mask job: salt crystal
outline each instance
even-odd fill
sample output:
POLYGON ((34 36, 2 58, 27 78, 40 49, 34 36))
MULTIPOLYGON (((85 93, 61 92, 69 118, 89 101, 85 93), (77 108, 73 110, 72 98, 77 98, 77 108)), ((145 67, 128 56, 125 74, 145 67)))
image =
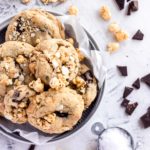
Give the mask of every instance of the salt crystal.
POLYGON ((99 140, 100 150, 133 150, 132 148, 131 141, 131 137, 125 132, 120 129, 116 128, 112 128, 108 129, 104 132, 103 133, 100 138, 99 140))

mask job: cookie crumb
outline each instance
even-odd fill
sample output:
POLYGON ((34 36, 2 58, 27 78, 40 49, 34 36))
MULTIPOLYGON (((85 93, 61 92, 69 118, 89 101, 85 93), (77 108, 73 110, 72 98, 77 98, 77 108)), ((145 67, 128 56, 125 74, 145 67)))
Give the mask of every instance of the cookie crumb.
POLYGON ((118 50, 120 46, 119 47, 119 43, 115 42, 111 42, 107 44, 107 50, 111 53, 112 53, 118 50))
POLYGON ((27 4, 32 1, 30 0, 22 0, 20 1, 24 4, 27 4))
POLYGON ((76 15, 74 16, 78 15, 79 10, 78 9, 76 6, 70 6, 68 10, 69 15, 76 15))
POLYGON ((106 21, 110 20, 111 18, 111 14, 110 9, 106 6, 102 6, 99 11, 100 16, 106 21))
POLYGON ((108 31, 110 31, 110 32, 115 34, 115 33, 119 31, 120 29, 119 25, 116 23, 115 22, 111 23, 108 27, 108 31))
POLYGON ((120 30, 114 34, 115 37, 118 42, 121 42, 127 40, 129 37, 128 33, 122 30, 120 30))
POLYGON ((41 81, 39 77, 36 81, 33 81, 29 83, 29 87, 33 89, 37 92, 43 92, 44 90, 44 85, 41 81))

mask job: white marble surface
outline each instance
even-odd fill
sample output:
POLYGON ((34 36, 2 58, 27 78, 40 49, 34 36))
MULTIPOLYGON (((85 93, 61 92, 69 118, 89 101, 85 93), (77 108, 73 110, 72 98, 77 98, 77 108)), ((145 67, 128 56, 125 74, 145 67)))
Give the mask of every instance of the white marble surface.
MULTIPOLYGON (((140 1, 140 7, 139 11, 130 16, 125 16, 126 10, 120 12, 115 4, 112 0, 67 0, 67 2, 56 7, 55 5, 48 5, 47 8, 64 13, 66 13, 68 7, 72 4, 78 7, 80 12, 78 17, 80 21, 93 36, 94 37, 102 52, 104 58, 105 64, 108 68, 107 77, 107 84, 105 93, 102 102, 94 116, 92 118, 83 128, 73 135, 61 141, 46 145, 42 146, 36 146, 36 150, 79 150, 96 150, 95 136, 93 136, 90 130, 92 124, 97 121, 101 121, 106 127, 115 126, 119 126, 124 128, 128 130, 133 135, 135 142, 140 142, 141 146, 137 150, 150 150, 150 128, 146 129, 143 129, 140 124, 139 119, 146 111, 146 110, 150 105, 150 89, 145 85, 141 83, 141 89, 137 91, 135 90, 129 97, 129 99, 139 102, 139 106, 135 111, 132 116, 127 116, 124 111, 120 106, 121 98, 123 90, 126 85, 130 86, 135 79, 144 75, 150 72, 150 44, 149 40, 150 34, 150 20, 149 22, 150 15, 149 11, 150 5, 150 0, 144 0, 140 1), (106 22, 102 21, 98 14, 98 10, 100 6, 105 4, 108 5, 112 12, 112 20, 110 21, 115 21, 119 23, 121 27, 125 29, 130 33, 130 38, 135 33, 137 29, 141 29, 145 33, 145 37, 143 41, 134 41, 130 39, 126 42, 122 43, 120 50, 112 55, 107 54, 105 46, 108 42, 113 40, 111 34, 107 32, 107 25, 111 22, 106 22), (116 69, 116 65, 128 65, 129 75, 127 78, 120 77, 116 69)), ((0 21, 2 21, 8 17, 8 16, 21 10, 33 7, 36 5, 42 5, 39 0, 33 0, 29 5, 25 5, 21 4, 19 0, 0 0, 0 21)), ((29 145, 22 144, 9 139, 2 135, 0 135, 0 150, 28 150, 29 145)))

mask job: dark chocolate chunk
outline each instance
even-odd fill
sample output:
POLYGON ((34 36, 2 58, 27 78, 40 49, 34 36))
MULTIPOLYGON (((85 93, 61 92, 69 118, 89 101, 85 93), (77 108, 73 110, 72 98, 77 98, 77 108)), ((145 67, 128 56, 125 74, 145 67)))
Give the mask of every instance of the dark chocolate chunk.
POLYGON ((141 81, 145 83, 149 86, 150 86, 150 74, 147 74, 147 75, 141 78, 141 81))
POLYGON ((128 106, 126 105, 128 105, 130 101, 128 99, 124 99, 121 104, 121 106, 126 107, 128 106))
POLYGON ((136 79, 132 85, 134 88, 139 89, 140 87, 140 79, 138 77, 137 81, 136 79))
POLYGON ((15 90, 13 95, 12 98, 13 101, 19 101, 17 100, 20 95, 20 92, 17 90, 15 90))
POLYGON ((128 5, 127 14, 127 15, 131 15, 131 9, 130 5, 128 5))
POLYGON ((27 149, 30 150, 34 150, 35 149, 35 145, 29 145, 31 146, 27 149))
POLYGON ((22 29, 22 26, 23 24, 21 20, 21 18, 20 16, 17 20, 17 22, 16 31, 20 33, 21 35, 24 31, 25 33, 25 29, 22 29))
POLYGON ((140 118, 144 126, 144 128, 146 128, 150 127, 150 108, 149 106, 147 113, 146 113, 140 118))
POLYGON ((90 70, 86 72, 82 75, 82 77, 86 82, 91 83, 93 82, 93 75, 91 71, 90 70))
POLYGON ((142 30, 138 30, 132 38, 134 40, 143 40, 144 36, 144 34, 140 31, 142 30))
POLYGON ((120 10, 124 9, 125 1, 126 0, 115 0, 115 1, 117 4, 120 10))
POLYGON ((128 75, 127 71, 127 67, 125 66, 117 66, 117 67, 120 72, 122 76, 127 76, 128 75))
POLYGON ((137 11, 139 7, 138 6, 138 2, 139 1, 135 0, 129 3, 129 4, 132 12, 137 11))
POLYGON ((127 15, 131 15, 131 12, 134 12, 138 10, 138 1, 133 1, 129 3, 128 8, 127 15))
POLYGON ((127 0, 128 3, 130 0, 127 0))
POLYGON ((138 103, 136 102, 132 104, 128 104, 126 108, 126 112, 128 115, 132 115, 132 114, 138 105, 138 103))
POLYGON ((133 88, 129 87, 125 87, 123 95, 123 98, 126 98, 133 90, 133 88))
POLYGON ((63 117, 61 118, 65 117, 68 117, 69 114, 65 112, 55 111, 55 114, 59 117, 63 117))

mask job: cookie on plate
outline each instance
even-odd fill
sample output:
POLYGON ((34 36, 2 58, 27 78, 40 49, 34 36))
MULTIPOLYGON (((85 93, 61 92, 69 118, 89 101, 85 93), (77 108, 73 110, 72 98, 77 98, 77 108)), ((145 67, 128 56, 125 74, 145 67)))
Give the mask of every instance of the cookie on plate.
POLYGON ((0 108, 1 108, 0 112, 3 113, 3 101, 5 94, 15 86, 17 86, 23 84, 27 84, 34 78, 32 77, 34 76, 30 75, 30 71, 28 65, 29 62, 28 59, 31 53, 34 49, 35 48, 26 43, 17 41, 9 41, 2 44, 0 46, 0 86, 0 108))
POLYGON ((70 86, 74 89, 80 94, 81 94, 84 100, 85 109, 88 108, 95 99, 97 94, 97 82, 94 76, 93 75, 93 74, 89 67, 88 68, 85 64, 81 64, 78 75, 71 83, 70 86))
POLYGON ((5 95, 4 102, 5 107, 4 109, 4 113, 5 119, 6 117, 9 121, 10 120, 15 123, 21 124, 26 122, 27 121, 27 117, 26 110, 29 104, 29 97, 33 96, 34 94, 35 96, 35 92, 30 89, 29 89, 27 85, 21 85, 19 86, 18 86, 11 90, 5 95))
POLYGON ((58 90, 49 89, 49 91, 41 93, 40 95, 37 95, 30 98, 30 104, 27 110, 28 120, 29 123, 38 129, 44 132, 51 134, 55 134, 62 133, 66 131, 71 130, 76 123, 78 122, 82 115, 82 113, 84 109, 84 102, 81 95, 77 94, 77 92, 76 91, 66 87, 58 90))
POLYGON ((69 82, 75 78, 78 73, 79 67, 79 60, 78 55, 74 47, 68 42, 64 40, 60 39, 53 39, 49 40, 46 40, 37 45, 35 52, 34 50, 31 57, 29 66, 30 70, 36 77, 36 78, 40 78, 43 83, 50 86, 50 87, 54 89, 58 89, 63 87, 69 84, 69 82))
POLYGON ((38 44, 40 42, 47 39, 56 38, 60 39, 60 38, 64 39, 65 35, 64 33, 64 29, 62 25, 58 19, 56 17, 49 13, 40 9, 29 9, 31 10, 27 10, 23 11, 14 17, 10 23, 7 29, 6 34, 6 38, 5 36, 6 41, 22 41, 30 44, 34 46, 38 44))

